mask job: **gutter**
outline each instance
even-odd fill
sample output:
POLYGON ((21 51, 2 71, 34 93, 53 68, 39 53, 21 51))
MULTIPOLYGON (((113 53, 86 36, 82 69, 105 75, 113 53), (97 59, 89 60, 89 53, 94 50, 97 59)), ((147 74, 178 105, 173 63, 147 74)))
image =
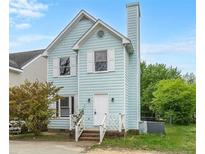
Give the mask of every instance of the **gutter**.
POLYGON ((18 73, 22 73, 24 71, 22 70, 17 68, 11 67, 9 65, 9 70, 11 70, 18 73))

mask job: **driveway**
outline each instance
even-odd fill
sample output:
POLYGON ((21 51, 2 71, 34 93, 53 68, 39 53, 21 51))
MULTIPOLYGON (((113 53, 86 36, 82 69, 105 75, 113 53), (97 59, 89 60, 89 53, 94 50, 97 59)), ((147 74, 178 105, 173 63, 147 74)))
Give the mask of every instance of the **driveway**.
POLYGON ((93 144, 92 142, 77 142, 79 143, 73 142, 54 142, 36 141, 37 142, 29 141, 10 141, 10 154, 80 154, 85 153, 87 148, 93 144))
POLYGON ((38 141, 32 142, 34 141, 10 141, 10 154, 86 154, 84 153, 89 154, 164 154, 163 152, 147 151, 136 150, 120 149, 110 149, 108 148, 104 149, 100 149, 88 150, 89 148, 92 144, 96 144, 96 142, 71 142, 54 142, 38 141))

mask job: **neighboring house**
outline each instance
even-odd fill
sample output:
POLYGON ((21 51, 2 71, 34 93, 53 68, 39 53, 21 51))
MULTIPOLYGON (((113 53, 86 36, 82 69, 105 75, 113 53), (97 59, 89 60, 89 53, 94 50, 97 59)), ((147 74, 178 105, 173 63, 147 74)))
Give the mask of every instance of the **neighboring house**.
POLYGON ((21 84, 24 83, 25 80, 31 81, 32 82, 37 80, 41 82, 43 82, 47 81, 47 59, 44 57, 42 57, 42 52, 43 54, 44 49, 40 50, 37 50, 24 52, 12 53, 9 54, 9 85, 12 86, 16 86, 21 84))
POLYGON ((123 126, 125 130, 138 130, 140 118, 140 12, 138 3, 127 4, 127 25, 128 35, 126 36, 120 33, 104 22, 92 16, 82 9, 75 17, 51 43, 45 50, 43 55, 48 57, 48 81, 53 82, 56 86, 63 87, 60 91, 60 94, 63 98, 51 106, 56 112, 56 117, 50 120, 48 127, 50 129, 63 129, 65 130, 73 128, 72 114, 76 114, 83 110, 83 117, 76 129, 77 141, 82 131, 80 130, 93 129, 97 129, 100 127, 101 140, 102 138, 103 130, 121 130, 123 126), (79 129, 77 128, 84 124, 83 129, 79 129))

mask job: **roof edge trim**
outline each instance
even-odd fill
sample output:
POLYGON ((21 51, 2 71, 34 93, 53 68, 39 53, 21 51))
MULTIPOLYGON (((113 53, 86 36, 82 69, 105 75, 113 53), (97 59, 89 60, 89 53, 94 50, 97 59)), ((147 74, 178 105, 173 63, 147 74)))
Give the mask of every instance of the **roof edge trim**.
POLYGON ((67 30, 71 28, 74 23, 83 15, 87 17, 93 22, 95 23, 97 20, 96 18, 92 16, 84 10, 81 10, 72 20, 55 38, 48 46, 43 53, 43 56, 46 56, 49 49, 62 37, 67 30))
POLYGON ((22 73, 23 71, 24 70, 20 69, 9 66, 9 70, 16 71, 14 72, 22 73))

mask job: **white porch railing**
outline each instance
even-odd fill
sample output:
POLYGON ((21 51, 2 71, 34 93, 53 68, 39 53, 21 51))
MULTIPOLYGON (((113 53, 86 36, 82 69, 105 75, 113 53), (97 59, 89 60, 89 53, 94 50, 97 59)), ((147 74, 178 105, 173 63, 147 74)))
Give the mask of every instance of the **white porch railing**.
POLYGON ((75 141, 77 142, 84 129, 84 115, 82 115, 82 116, 78 122, 75 127, 75 141))
POLYGON ((119 132, 122 132, 122 129, 125 129, 125 114, 119 113, 119 132))
POLYGON ((69 121, 70 119, 69 123, 70 125, 69 130, 71 131, 73 128, 73 116, 74 115, 70 114, 70 118, 69 121))
POLYGON ((107 128, 106 128, 107 114, 106 113, 101 124, 100 126, 99 124, 100 136, 100 140, 99 144, 101 144, 105 134, 107 128))

